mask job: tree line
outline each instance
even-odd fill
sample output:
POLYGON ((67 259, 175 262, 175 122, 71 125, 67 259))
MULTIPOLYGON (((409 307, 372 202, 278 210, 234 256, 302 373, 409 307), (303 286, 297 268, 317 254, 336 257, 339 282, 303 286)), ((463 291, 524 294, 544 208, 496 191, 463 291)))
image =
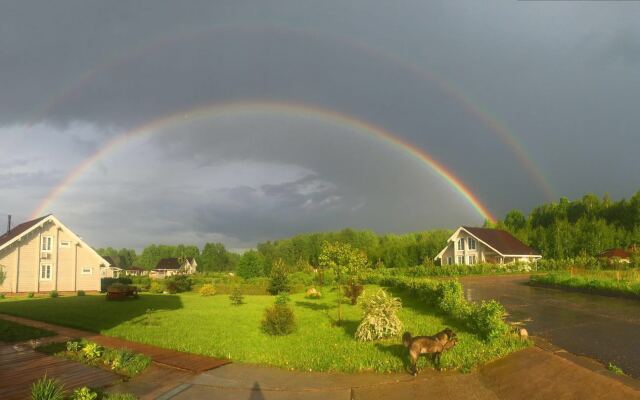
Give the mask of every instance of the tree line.
POLYGON ((614 201, 606 194, 602 199, 592 193, 572 201, 563 197, 557 202, 549 203, 536 207, 526 216, 519 210, 511 210, 503 220, 497 223, 496 227, 509 231, 529 246, 540 251, 545 258, 562 259, 583 256, 594 256, 606 249, 617 247, 625 248, 633 244, 640 244, 640 191, 628 199, 614 201))
MULTIPOLYGON (((273 264, 280 259, 287 265, 290 271, 300 271, 318 267, 323 243, 341 242, 365 252, 370 266, 397 268, 412 267, 432 260, 445 245, 452 230, 436 230, 402 234, 387 234, 381 235, 369 230, 356 230, 348 228, 337 232, 321 232, 300 234, 284 239, 259 243, 256 249, 247 251, 241 255, 227 250, 222 243, 208 243, 201 249, 194 245, 149 245, 139 255, 132 249, 98 249, 99 254, 112 257, 118 267, 128 268, 134 266, 152 270, 161 258, 176 257, 195 257, 199 271, 235 271, 248 277, 268 275, 273 264)), ((525 243, 541 252, 544 258, 562 259, 584 256, 594 256, 605 249, 640 244, 640 191, 628 199, 614 201, 606 194, 602 199, 592 193, 572 201, 565 198, 533 208, 527 216, 521 210, 511 210, 502 221, 486 225, 509 231, 525 243)))

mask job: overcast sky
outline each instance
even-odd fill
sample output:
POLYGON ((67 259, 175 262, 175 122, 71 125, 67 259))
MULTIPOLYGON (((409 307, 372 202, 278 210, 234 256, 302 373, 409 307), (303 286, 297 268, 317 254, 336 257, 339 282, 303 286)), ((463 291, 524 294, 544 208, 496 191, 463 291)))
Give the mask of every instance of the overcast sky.
POLYGON ((640 2, 416 1, 163 1, 108 2, 78 1, 34 2, 22 0, 1 2, 0 19, 0 215, 13 214, 16 221, 27 220, 49 194, 81 163, 117 136, 170 114, 185 114, 178 122, 157 125, 148 136, 135 138, 103 155, 79 176, 45 208, 97 247, 109 246, 141 248, 150 243, 194 243, 219 241, 235 249, 301 232, 356 227, 385 232, 400 232, 481 224, 484 218, 432 168, 369 132, 323 115, 248 106, 230 113, 190 115, 189 110, 209 104, 247 101, 277 102, 336 111, 388 131, 432 156, 460 179, 494 215, 501 217, 513 207, 528 212, 533 206, 563 195, 573 199, 589 192, 626 198, 640 188, 640 2))

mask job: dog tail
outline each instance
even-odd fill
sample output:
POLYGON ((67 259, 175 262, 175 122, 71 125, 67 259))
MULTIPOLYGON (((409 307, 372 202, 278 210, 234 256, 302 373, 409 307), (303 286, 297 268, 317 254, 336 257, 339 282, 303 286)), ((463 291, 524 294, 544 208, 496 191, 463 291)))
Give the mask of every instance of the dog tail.
POLYGON ((410 332, 405 332, 402 337, 403 343, 405 347, 409 348, 409 347, 411 343, 412 337, 410 332))

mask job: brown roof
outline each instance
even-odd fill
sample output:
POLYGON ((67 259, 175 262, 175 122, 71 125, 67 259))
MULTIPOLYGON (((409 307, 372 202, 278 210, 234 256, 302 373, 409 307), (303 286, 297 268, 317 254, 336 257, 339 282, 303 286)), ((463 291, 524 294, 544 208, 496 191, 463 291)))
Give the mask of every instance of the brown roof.
POLYGON ((109 263, 111 267, 115 267, 117 266, 115 262, 112 257, 108 256, 102 256, 103 259, 109 263))
POLYGON ((158 263, 155 268, 157 270, 166 270, 179 269, 182 267, 178 258, 162 258, 158 263))
POLYGON ((496 229, 469 227, 462 227, 467 231, 499 252, 504 255, 540 255, 540 253, 534 250, 506 231, 496 229))
POLYGON ((31 228, 50 216, 50 214, 30 221, 28 221, 18 225, 13 228, 8 232, 0 236, 0 247, 1 247, 10 241, 19 236, 31 228))
POLYGON ((602 252, 598 255, 599 257, 614 258, 614 257, 627 259, 630 258, 631 254, 627 251, 623 249, 619 248, 611 248, 613 249, 608 249, 602 252))

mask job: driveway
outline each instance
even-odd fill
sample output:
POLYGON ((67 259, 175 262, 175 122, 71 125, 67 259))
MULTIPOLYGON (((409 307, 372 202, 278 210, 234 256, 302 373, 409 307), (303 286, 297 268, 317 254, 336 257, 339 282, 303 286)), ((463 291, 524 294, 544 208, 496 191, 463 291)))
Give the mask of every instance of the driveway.
POLYGON ((606 365, 611 362, 621 368, 630 375, 640 379, 640 301, 571 292, 554 289, 527 286, 528 276, 496 276, 466 277, 461 279, 467 298, 471 300, 495 299, 502 303, 510 314, 509 319, 513 321, 525 321, 525 325, 531 335, 539 336, 572 353, 597 359, 606 365))

